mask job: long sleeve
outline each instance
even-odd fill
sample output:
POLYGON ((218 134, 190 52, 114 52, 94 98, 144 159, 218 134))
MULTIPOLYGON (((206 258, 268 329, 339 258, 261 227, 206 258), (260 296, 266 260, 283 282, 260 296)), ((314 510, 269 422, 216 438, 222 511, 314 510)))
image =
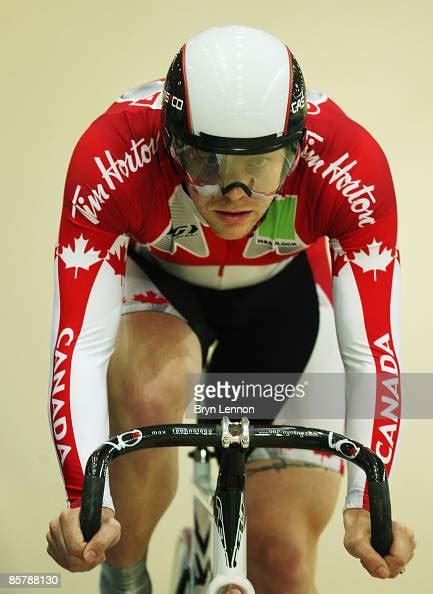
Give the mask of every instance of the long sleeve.
MULTIPOLYGON (((400 393, 399 316, 399 283, 400 263, 397 245, 397 215, 393 184, 386 160, 380 149, 370 138, 368 155, 359 147, 355 162, 363 163, 370 183, 369 189, 374 198, 374 219, 366 224, 353 218, 348 219, 341 207, 333 222, 333 233, 330 240, 333 274, 333 294, 338 341, 346 373, 346 433, 351 437, 369 446, 383 461, 389 474, 392 465, 400 424, 401 397, 400 393)), ((352 463, 349 467, 349 479, 346 507, 369 507, 364 474, 352 463)))
MULTIPOLYGON (((115 192, 102 180, 97 155, 102 154, 108 145, 113 156, 125 151, 122 140, 111 125, 107 130, 97 121, 86 132, 75 149, 67 175, 58 242, 55 253, 55 273, 54 310, 52 330, 52 353, 49 404, 49 416, 52 435, 64 479, 68 503, 72 507, 80 505, 84 469, 89 454, 108 437, 108 414, 106 376, 109 359, 113 350, 121 312, 123 280, 128 239, 128 221, 119 207, 121 194, 115 192), (85 202, 88 206, 86 211, 82 206, 85 202)), ((104 506, 113 507, 107 483, 104 498, 104 506)))

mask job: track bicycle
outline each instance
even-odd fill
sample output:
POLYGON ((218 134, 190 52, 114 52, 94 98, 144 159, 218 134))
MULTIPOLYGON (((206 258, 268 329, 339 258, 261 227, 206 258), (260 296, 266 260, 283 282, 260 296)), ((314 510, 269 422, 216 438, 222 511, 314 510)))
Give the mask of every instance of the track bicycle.
POLYGON ((109 463, 115 458, 140 449, 159 447, 193 446, 194 474, 194 530, 184 529, 178 540, 175 557, 170 594, 223 594, 234 585, 244 594, 254 594, 254 588, 246 575, 246 564, 245 461, 246 452, 251 447, 269 447, 319 450, 336 455, 355 464, 365 472, 370 502, 371 542, 374 549, 383 557, 388 553, 392 543, 392 527, 390 497, 386 473, 383 463, 370 449, 344 435, 320 429, 281 425, 251 425, 246 417, 239 422, 232 422, 225 416, 219 424, 179 424, 161 425, 138 428, 111 437, 90 455, 86 466, 80 520, 83 537, 87 543, 99 529, 105 478, 109 463), (221 459, 216 486, 212 484, 210 469, 211 452, 209 448, 221 448, 221 459))

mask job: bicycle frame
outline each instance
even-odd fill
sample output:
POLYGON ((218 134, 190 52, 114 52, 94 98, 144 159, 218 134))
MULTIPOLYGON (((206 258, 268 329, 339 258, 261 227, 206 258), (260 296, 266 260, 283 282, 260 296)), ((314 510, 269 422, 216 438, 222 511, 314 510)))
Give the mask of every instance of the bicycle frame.
MULTIPOLYGON (((110 438, 89 457, 86 467, 80 518, 82 532, 87 543, 99 529, 106 472, 109 464, 114 458, 139 449, 164 446, 169 447, 184 445, 202 448, 222 446, 222 457, 215 494, 211 488, 209 463, 206 469, 195 466, 198 477, 194 503, 195 518, 205 526, 205 519, 213 516, 214 534, 213 542, 214 576, 208 585, 206 576, 198 581, 194 578, 199 569, 196 556, 197 550, 193 551, 193 566, 190 588, 185 594, 219 594, 232 583, 238 585, 244 594, 254 594, 254 588, 246 577, 246 524, 244 494, 245 482, 245 454, 249 447, 286 447, 319 450, 334 454, 359 466, 366 474, 370 502, 371 542, 376 551, 383 556, 388 553, 392 543, 392 531, 391 510, 386 472, 382 461, 365 446, 341 434, 312 428, 273 425, 256 427, 249 425, 248 419, 233 423, 225 416, 220 425, 192 425, 188 424, 152 426, 135 429, 110 438)), ((200 535, 209 534, 207 527, 200 535)))

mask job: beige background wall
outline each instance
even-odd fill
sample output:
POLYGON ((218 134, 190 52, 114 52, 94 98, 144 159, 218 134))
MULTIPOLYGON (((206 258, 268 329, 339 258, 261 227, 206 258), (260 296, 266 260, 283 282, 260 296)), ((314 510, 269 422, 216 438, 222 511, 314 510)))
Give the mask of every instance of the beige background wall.
MULTIPOLYGON (((222 0, 211 2, 192 0, 156 2, 149 1, 63 0, 13 1, 2 3, 0 22, 2 105, 0 117, 2 188, 2 308, 2 404, 0 442, 3 455, 0 496, 0 571, 53 571, 57 569, 45 552, 45 533, 49 519, 59 512, 64 504, 63 490, 48 431, 46 412, 49 328, 51 311, 52 259, 66 168, 73 146, 84 128, 124 90, 164 75, 172 57, 185 39, 214 24, 240 23, 262 27, 287 41, 302 65, 308 84, 326 91, 378 138, 389 158, 399 198, 403 268, 403 331, 406 371, 432 371, 430 341, 433 325, 430 303, 432 289, 429 241, 433 211, 430 187, 432 122, 431 109, 432 14, 429 0, 297 1, 222 0)), ((433 429, 432 421, 407 422, 401 455, 393 485, 394 516, 415 527, 419 542, 417 557, 403 577, 392 583, 374 582, 343 549, 340 510, 324 536, 319 566, 320 594, 337 591, 364 594, 367 587, 373 592, 425 594, 432 591, 430 574, 433 526, 429 494, 433 493, 429 434, 433 429), (426 438, 417 434, 419 429, 426 431, 426 438)), ((175 534, 188 516, 189 466, 183 463, 184 481, 174 506, 160 525, 150 553, 150 565, 156 586, 154 594, 166 594, 167 572, 164 567, 175 534)), ((63 574, 63 592, 95 592, 96 572, 86 575, 63 574)))

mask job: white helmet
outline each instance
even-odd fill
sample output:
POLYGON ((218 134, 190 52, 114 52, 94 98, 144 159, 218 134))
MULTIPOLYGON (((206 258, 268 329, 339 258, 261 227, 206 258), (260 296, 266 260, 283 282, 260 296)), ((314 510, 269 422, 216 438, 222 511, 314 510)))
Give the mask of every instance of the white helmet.
POLYGON ((210 187, 218 178, 220 187, 223 168, 226 176, 223 184, 235 175, 236 166, 228 166, 222 155, 253 155, 260 156, 283 149, 284 161, 277 184, 270 190, 256 170, 248 173, 248 180, 241 185, 249 188, 250 194, 269 195, 277 191, 296 164, 305 133, 304 124, 307 109, 305 85, 299 65, 285 44, 264 31, 242 26, 225 26, 206 30, 187 42, 174 58, 166 78, 163 97, 163 128, 166 147, 180 170, 198 188, 210 187), (208 161, 203 172, 203 155, 212 155, 212 170, 208 161), (197 168, 197 153, 201 160, 197 168))

